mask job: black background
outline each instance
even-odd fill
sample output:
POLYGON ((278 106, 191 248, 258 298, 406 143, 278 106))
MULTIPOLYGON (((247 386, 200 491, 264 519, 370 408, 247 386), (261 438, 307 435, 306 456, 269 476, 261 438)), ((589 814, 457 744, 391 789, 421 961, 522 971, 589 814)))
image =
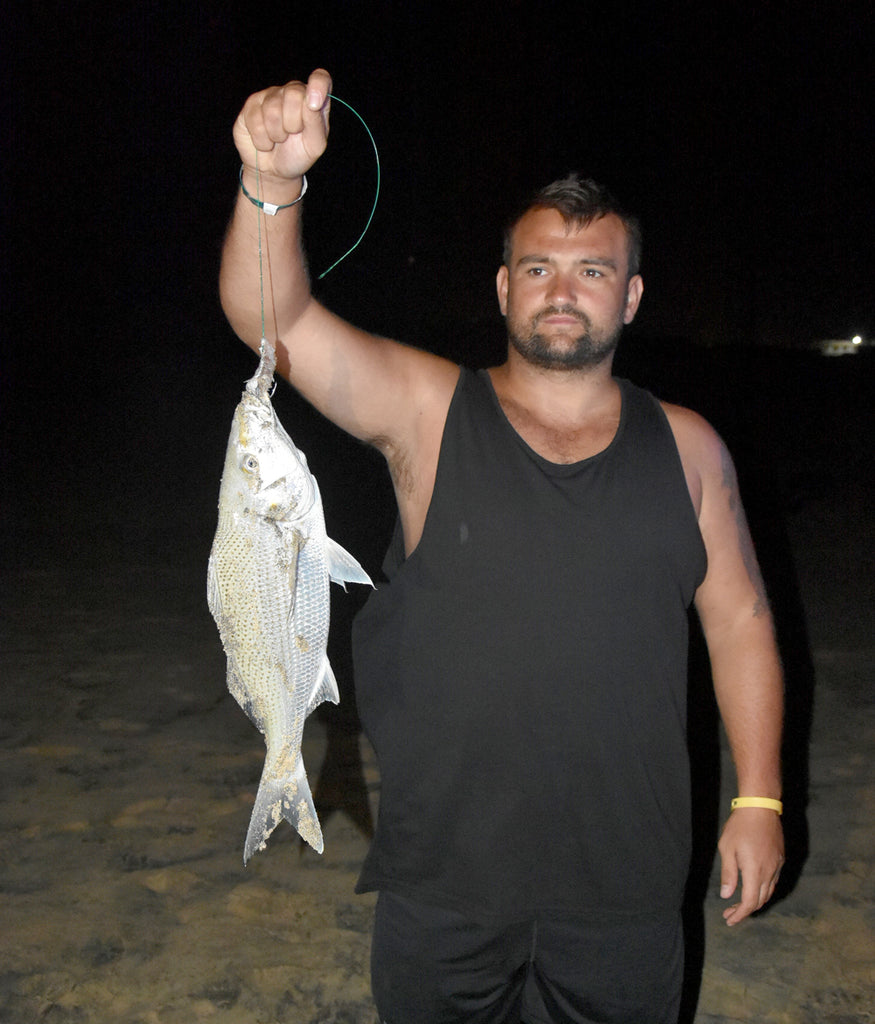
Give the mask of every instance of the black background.
MULTIPOLYGON (((765 409, 799 400, 799 359, 762 368, 762 351, 872 331, 868 54, 871 17, 863 5, 538 4, 292 3, 241 4, 223 1, 204 5, 150 3, 16 5, 6 38, 4 238, 2 363, 4 520, 39 558, 66 537, 103 538, 120 558, 196 553, 209 533, 227 423, 253 359, 231 336, 218 307, 216 281, 221 239, 235 191, 237 165, 229 129, 248 92, 326 66, 334 75, 336 93, 360 110, 376 137, 382 164, 382 192, 374 222, 360 249, 318 286, 324 301, 362 325, 478 365, 500 359, 504 342, 493 286, 503 219, 533 188, 574 168, 605 181, 645 223, 645 303, 625 343, 619 369, 670 398, 691 402, 729 434, 741 430, 752 386, 765 409)), ((306 225, 313 268, 324 269, 359 236, 374 195, 375 172, 372 148, 355 117, 336 106, 329 153, 312 173, 306 225)), ((290 429, 328 478, 364 459, 365 492, 341 486, 326 502, 351 530, 386 495, 381 466, 297 405, 285 388, 290 429)), ((818 396, 824 361, 811 360, 807 382, 818 396)), ((845 381, 833 403, 841 415, 845 381)), ((856 408, 850 430, 863 430, 856 408)), ((847 374, 860 390, 860 369, 847 374)))

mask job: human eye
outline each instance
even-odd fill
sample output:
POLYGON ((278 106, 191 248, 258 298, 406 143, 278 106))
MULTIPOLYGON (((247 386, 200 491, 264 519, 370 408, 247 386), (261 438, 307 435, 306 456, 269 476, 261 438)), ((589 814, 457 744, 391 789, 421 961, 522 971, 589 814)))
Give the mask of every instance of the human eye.
POLYGON ((591 279, 596 279, 600 278, 604 276, 604 272, 596 267, 586 267, 584 270, 584 277, 591 279))

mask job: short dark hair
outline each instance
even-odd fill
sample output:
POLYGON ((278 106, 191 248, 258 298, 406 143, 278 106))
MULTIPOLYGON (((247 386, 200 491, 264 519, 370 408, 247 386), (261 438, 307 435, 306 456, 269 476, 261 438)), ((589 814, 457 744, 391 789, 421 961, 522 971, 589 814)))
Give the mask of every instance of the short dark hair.
POLYGON ((551 183, 539 190, 508 224, 505 230, 503 256, 505 265, 509 265, 512 248, 512 238, 515 227, 527 212, 538 209, 554 209, 559 212, 568 226, 579 229, 609 214, 614 214, 621 220, 626 231, 628 244, 628 278, 638 273, 640 268, 642 245, 642 233, 639 221, 623 209, 608 190, 591 179, 582 179, 575 173, 551 183))

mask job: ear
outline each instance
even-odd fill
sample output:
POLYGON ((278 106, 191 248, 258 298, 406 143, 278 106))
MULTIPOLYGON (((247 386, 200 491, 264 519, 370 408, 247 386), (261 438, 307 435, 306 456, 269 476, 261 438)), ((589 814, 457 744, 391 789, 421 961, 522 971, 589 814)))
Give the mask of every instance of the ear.
POLYGON ((507 307, 508 283, 509 279, 507 267, 503 265, 499 267, 496 278, 496 287, 501 314, 506 317, 507 307))
POLYGON ((626 303, 623 316, 623 323, 627 324, 631 323, 637 312, 643 293, 643 280, 641 276, 636 274, 628 281, 626 303))

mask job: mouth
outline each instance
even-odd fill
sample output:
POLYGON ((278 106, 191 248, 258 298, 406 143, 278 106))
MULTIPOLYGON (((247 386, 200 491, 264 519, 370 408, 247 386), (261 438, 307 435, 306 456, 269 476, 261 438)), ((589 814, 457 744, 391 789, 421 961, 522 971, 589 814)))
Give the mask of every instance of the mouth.
POLYGON ((535 318, 535 324, 549 324, 559 326, 581 325, 587 329, 589 326, 589 322, 585 315, 576 311, 560 310, 551 309, 544 311, 535 318))

